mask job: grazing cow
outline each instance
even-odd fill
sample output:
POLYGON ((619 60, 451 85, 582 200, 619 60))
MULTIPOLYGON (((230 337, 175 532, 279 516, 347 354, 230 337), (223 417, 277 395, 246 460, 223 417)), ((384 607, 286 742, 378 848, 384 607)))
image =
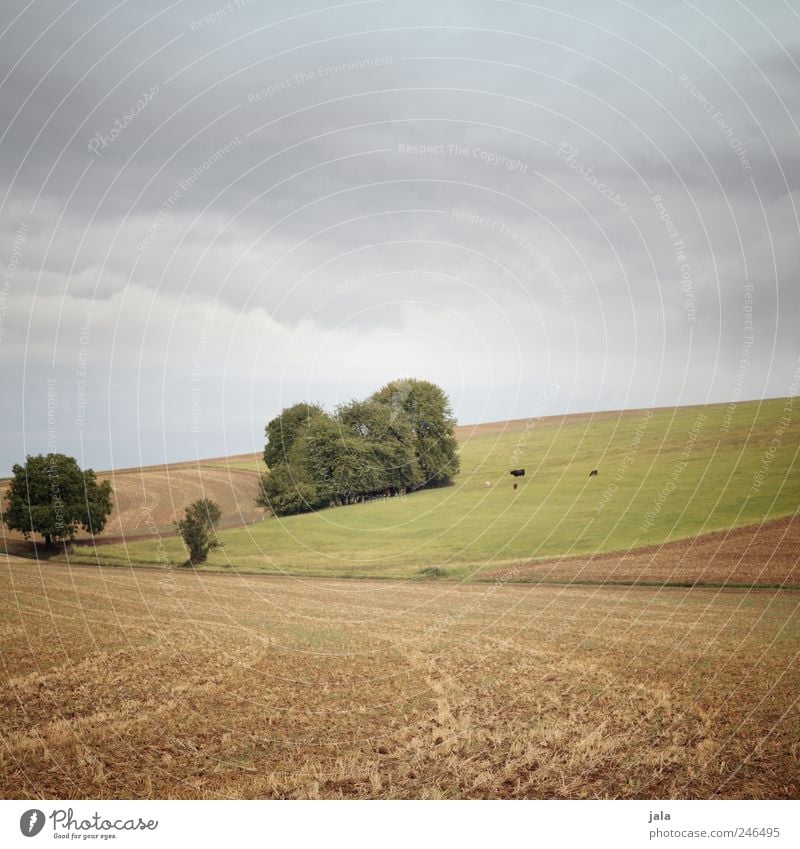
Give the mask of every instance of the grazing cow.
POLYGON ((589 477, 596 476, 598 476, 598 471, 597 469, 594 469, 589 473, 589 477))
POLYGON ((511 469, 510 474, 515 477, 520 477, 525 476, 525 470, 524 468, 522 469, 518 469, 512 470, 511 469))
POLYGON ((485 487, 489 488, 490 486, 491 488, 491 482, 489 481, 485 481, 485 487))
POLYGON ((516 483, 513 484, 513 488, 515 491, 518 487, 518 484, 516 483))

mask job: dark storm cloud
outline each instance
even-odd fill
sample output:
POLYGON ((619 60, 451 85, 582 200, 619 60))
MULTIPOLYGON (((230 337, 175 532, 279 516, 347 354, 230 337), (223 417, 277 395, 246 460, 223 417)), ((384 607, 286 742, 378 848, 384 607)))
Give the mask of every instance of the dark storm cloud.
POLYGON ((1 401, 9 432, 2 463, 46 448, 43 399, 48 379, 58 382, 61 448, 77 452, 82 437, 96 466, 226 451, 260 448, 264 422, 283 405, 306 396, 331 406, 404 373, 435 379, 449 391, 462 421, 530 415, 547 380, 559 385, 550 412, 786 394, 799 354, 792 319, 797 319, 799 46, 794 12, 786 7, 574 2, 550 11, 520 2, 315 4, 208 2, 4 6, 0 58, 3 251, 0 351, 17 379, 1 401), (752 299, 753 341, 745 374, 740 366, 747 298, 752 299), (192 392, 200 387, 204 414, 194 422, 192 392))

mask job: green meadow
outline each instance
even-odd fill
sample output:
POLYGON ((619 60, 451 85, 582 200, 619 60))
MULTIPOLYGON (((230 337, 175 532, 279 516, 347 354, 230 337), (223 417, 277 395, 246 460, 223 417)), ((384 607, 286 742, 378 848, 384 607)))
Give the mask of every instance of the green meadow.
MULTIPOLYGON (((766 401, 542 419, 459 429, 462 470, 453 486, 281 519, 271 517, 258 524, 219 533, 224 548, 214 551, 202 569, 314 576, 382 577, 445 576, 464 579, 504 564, 561 556, 626 550, 794 514, 800 504, 800 414, 792 412, 793 398, 766 401), (518 467, 527 469, 516 490, 508 470, 518 467)), ((70 561, 114 565, 181 565, 187 556, 179 538, 166 537, 90 549, 74 547, 70 561)))

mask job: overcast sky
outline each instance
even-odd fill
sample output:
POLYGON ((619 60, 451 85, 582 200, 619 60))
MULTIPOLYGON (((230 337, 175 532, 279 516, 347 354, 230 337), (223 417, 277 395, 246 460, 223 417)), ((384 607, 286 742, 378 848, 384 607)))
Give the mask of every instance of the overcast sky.
POLYGON ((800 362, 800 132, 800 16, 795 2, 529 2, 505 0, 314 2, 72 2, 4 0, 0 13, 0 351, 4 379, 0 475, 29 454, 60 450, 99 470, 263 449, 265 423, 289 403, 310 399, 331 408, 403 375, 432 380, 447 390, 461 424, 553 413, 727 401, 787 395, 800 362))

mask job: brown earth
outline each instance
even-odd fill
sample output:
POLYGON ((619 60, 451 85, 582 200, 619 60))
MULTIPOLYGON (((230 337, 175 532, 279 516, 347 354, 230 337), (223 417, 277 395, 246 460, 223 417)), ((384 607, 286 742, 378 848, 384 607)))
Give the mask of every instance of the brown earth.
POLYGON ((0 563, 0 797, 11 798, 797 798, 800 793, 798 594, 787 590, 735 590, 325 581, 40 564, 12 559, 0 563))
POLYGON ((654 584, 758 584, 774 586, 800 586, 800 516, 796 515, 752 526, 700 535, 691 539, 620 552, 582 557, 566 557, 535 562, 516 563, 482 574, 481 578, 505 581, 548 582, 612 582, 654 584))

